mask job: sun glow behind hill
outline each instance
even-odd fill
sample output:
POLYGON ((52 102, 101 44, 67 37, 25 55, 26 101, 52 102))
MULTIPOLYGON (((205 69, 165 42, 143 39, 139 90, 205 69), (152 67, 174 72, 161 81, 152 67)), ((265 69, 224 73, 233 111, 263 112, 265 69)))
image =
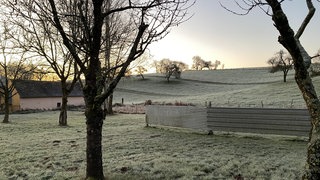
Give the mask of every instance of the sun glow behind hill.
MULTIPOLYGON (((277 41, 279 33, 273 25, 272 18, 264 13, 261 9, 257 8, 253 9, 247 16, 238 16, 225 10, 220 4, 221 3, 232 10, 242 12, 234 1, 227 0, 213 1, 197 1, 195 5, 190 9, 189 13, 193 14, 192 18, 178 26, 173 28, 167 36, 163 39, 150 45, 150 54, 154 56, 154 60, 160 60, 164 58, 180 61, 191 64, 193 56, 200 56, 207 61, 212 61, 219 60, 224 64, 226 68, 259 67, 265 66, 268 59, 281 49, 285 49, 277 41)), ((305 1, 284 1, 283 8, 288 17, 293 30, 297 31, 306 15, 309 13, 305 1)), ((317 36, 320 29, 319 22, 320 17, 317 11, 301 38, 301 42, 310 55, 316 54, 319 48, 317 36)), ((315 3, 316 9, 320 5, 315 3)))

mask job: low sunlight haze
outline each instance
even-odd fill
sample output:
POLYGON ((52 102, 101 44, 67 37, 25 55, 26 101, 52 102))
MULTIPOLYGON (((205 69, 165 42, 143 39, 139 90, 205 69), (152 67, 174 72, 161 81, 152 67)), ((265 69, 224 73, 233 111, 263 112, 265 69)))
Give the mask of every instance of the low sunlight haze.
MULTIPOLYGON (((210 1, 198 0, 194 6, 189 10, 189 14, 193 15, 191 19, 175 28, 163 39, 150 45, 150 52, 154 60, 160 60, 164 58, 168 58, 172 60, 182 61, 190 65, 192 64, 192 57, 197 55, 207 61, 212 61, 219 60, 227 68, 258 67, 263 67, 267 66, 267 60, 271 57, 278 51, 283 48, 278 42, 278 32, 274 26, 271 17, 258 8, 254 9, 247 15, 237 15, 230 12, 223 8, 220 3, 231 10, 240 13, 245 13, 236 4, 234 1, 225 0, 217 1, 210 1)), ((320 16, 316 13, 301 38, 301 42, 305 47, 307 51, 311 56, 317 53, 320 48, 319 39, 317 38, 320 31, 320 16)), ((295 32, 302 22, 308 11, 304 1, 290 1, 284 3, 283 7, 289 18, 291 24, 295 32)), ((315 3, 316 8, 319 7, 319 3, 315 3)))

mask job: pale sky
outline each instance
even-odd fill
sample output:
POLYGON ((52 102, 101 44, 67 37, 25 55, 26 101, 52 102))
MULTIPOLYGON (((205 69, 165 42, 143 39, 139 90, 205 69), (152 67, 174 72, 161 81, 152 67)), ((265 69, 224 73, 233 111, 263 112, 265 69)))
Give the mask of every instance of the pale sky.
MULTIPOLYGON (((168 58, 172 60, 182 61, 191 65, 192 63, 192 57, 197 55, 208 61, 220 60, 227 68, 258 67, 263 67, 267 66, 267 60, 271 57, 278 51, 283 48, 277 41, 279 33, 274 26, 270 16, 266 15, 261 9, 257 8, 252 11, 249 15, 243 16, 234 15, 221 7, 218 0, 197 0, 196 4, 190 9, 190 13, 194 13, 193 17, 185 23, 173 28, 171 32, 163 39, 150 45, 150 52, 154 60, 160 60, 164 58, 168 58)), ((305 31, 301 38, 301 42, 311 56, 317 53, 320 48, 320 2, 313 2, 317 10, 314 17, 305 31)), ((290 24, 295 32, 298 29, 308 11, 304 0, 288 0, 283 3, 283 8, 287 14, 290 24)), ((220 0, 224 5, 237 12, 241 12, 232 0, 220 0)))

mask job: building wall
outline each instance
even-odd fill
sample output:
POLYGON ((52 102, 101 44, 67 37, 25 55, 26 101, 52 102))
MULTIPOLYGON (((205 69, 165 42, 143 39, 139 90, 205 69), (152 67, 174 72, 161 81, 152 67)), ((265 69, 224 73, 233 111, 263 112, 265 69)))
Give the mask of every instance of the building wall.
MULTIPOLYGON (((16 111, 20 109, 20 96, 17 92, 15 88, 12 93, 13 95, 14 96, 10 98, 9 102, 10 106, 9 109, 12 113, 12 111, 16 111)), ((1 96, 0 94, 0 110, 3 110, 4 108, 4 96, 1 96)), ((9 81, 10 84, 8 85, 11 85, 11 81, 9 81)))
MULTIPOLYGON (((61 106, 61 98, 59 97, 49 97, 47 98, 21 98, 20 101, 20 106, 21 110, 32 109, 53 109, 58 108, 58 106, 59 102, 61 106)), ((83 97, 68 97, 68 105, 73 105, 78 106, 86 104, 84 102, 84 101, 83 97)))
POLYGON ((20 110, 20 96, 17 92, 15 88, 13 92, 14 96, 12 98, 11 111, 15 111, 20 110))

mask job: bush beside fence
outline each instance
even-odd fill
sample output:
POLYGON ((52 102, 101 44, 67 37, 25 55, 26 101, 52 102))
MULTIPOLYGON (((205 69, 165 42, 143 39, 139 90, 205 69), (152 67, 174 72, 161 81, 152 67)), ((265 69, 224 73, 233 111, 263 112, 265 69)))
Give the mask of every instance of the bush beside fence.
POLYGON ((270 134, 285 135, 304 136, 308 136, 311 127, 310 122, 310 117, 306 109, 280 109, 258 108, 204 108, 189 106, 148 106, 146 109, 146 116, 147 124, 169 126, 205 130, 235 132, 270 134))

